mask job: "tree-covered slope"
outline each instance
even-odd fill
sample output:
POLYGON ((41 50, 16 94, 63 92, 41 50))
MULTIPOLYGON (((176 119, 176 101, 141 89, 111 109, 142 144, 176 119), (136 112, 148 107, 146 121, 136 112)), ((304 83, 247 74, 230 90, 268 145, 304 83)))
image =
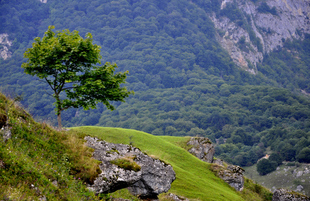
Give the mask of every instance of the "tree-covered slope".
POLYGON ((217 148, 217 155, 233 163, 244 166, 253 164, 264 154, 268 146, 272 151, 281 153, 284 160, 295 160, 301 149, 309 146, 309 120, 310 106, 308 96, 299 96, 301 88, 305 93, 309 92, 309 44, 310 38, 306 35, 305 41, 287 41, 284 47, 265 56, 263 62, 257 66, 258 71, 255 76, 237 67, 229 55, 217 42, 215 34, 220 34, 213 24, 209 17, 213 12, 244 23, 244 27, 248 23, 238 7, 226 13, 220 10, 221 1, 178 0, 158 1, 124 0, 61 1, 57 0, 43 3, 37 0, 23 1, 0 1, 1 33, 8 33, 13 44, 10 48, 12 55, 11 59, 0 60, 0 84, 3 92, 9 94, 25 94, 23 103, 36 119, 56 123, 53 101, 47 84, 25 74, 20 67, 24 60, 22 54, 31 44, 34 37, 43 35, 49 25, 54 25, 59 30, 65 29, 78 30, 82 36, 88 32, 92 33, 95 43, 102 46, 101 51, 104 61, 116 62, 120 71, 129 70, 126 87, 136 92, 134 96, 129 97, 124 104, 114 103, 116 110, 110 113, 103 105, 98 105, 98 109, 85 112, 81 109, 64 111, 63 118, 65 126, 94 125, 120 127, 137 129, 157 135, 200 136, 207 136, 220 144, 217 148), (301 140, 306 142, 299 146, 301 140))

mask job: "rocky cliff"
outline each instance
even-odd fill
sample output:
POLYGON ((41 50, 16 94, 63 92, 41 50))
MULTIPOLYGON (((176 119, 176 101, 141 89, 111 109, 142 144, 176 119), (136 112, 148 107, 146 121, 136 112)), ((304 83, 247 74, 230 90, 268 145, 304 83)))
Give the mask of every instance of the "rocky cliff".
POLYGON ((4 59, 5 61, 8 58, 10 58, 12 54, 9 50, 9 49, 12 45, 12 41, 9 40, 9 35, 5 33, 1 34, 0 35, 0 58, 4 59))
POLYGON ((283 46, 283 44, 286 40, 295 39, 303 39, 305 33, 310 34, 310 0, 271 0, 267 1, 259 0, 241 0, 237 1, 231 0, 222 0, 221 9, 220 13, 213 13, 211 18, 214 23, 217 30, 217 38, 223 48, 227 50, 236 64, 246 70, 254 74, 257 72, 256 65, 257 63, 262 61, 265 54, 278 48, 283 46), (229 10, 233 10, 234 14, 229 15, 229 10))

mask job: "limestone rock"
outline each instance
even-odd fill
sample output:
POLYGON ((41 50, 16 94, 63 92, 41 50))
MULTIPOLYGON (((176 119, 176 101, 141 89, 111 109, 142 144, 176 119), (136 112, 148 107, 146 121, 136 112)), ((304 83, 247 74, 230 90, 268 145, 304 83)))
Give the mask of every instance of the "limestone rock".
POLYGON ((218 172, 218 176, 222 179, 227 183, 238 191, 242 191, 243 189, 244 183, 244 179, 243 175, 244 171, 241 167, 233 165, 230 165, 226 168, 228 169, 222 169, 218 172))
POLYGON ((222 159, 215 159, 213 162, 213 163, 218 165, 223 166, 223 162, 224 163, 222 159))
MULTIPOLYGON (((248 19, 246 19, 251 30, 260 40, 262 50, 257 48, 259 46, 251 41, 249 30, 244 29, 244 26, 241 26, 224 16, 217 16, 213 13, 210 17, 214 23, 218 33, 217 38, 222 47, 226 49, 235 63, 242 68, 254 74, 257 72, 256 64, 263 60, 263 55, 282 47, 286 40, 297 39, 303 39, 305 34, 310 32, 310 0, 271 0, 265 1, 270 8, 275 8, 276 14, 260 12, 258 8, 261 5, 262 1, 238 0, 240 1, 236 1, 238 7, 248 19), (242 38, 244 43, 242 48, 240 48, 240 41, 242 38)), ((224 9, 228 3, 233 3, 233 0, 222 0, 221 9, 224 9)))
POLYGON ((102 172, 94 182, 94 184, 89 186, 89 188, 97 193, 106 193, 115 191, 124 188, 128 188, 132 194, 136 195, 143 198, 157 198, 157 195, 161 193, 166 192, 170 189, 172 183, 175 179, 175 173, 171 165, 166 164, 160 160, 152 158, 141 152, 139 149, 129 145, 108 143, 104 141, 100 141, 96 138, 88 137, 84 137, 87 141, 87 145, 95 150, 93 156, 96 159, 102 162, 99 166, 102 172), (128 170, 119 167, 111 163, 110 161, 121 158, 127 158, 131 158, 131 159, 141 167, 140 171, 128 170))
POLYGON ((310 198, 307 196, 286 190, 287 189, 279 189, 275 191, 273 195, 272 201, 310 201, 310 198))
POLYGON ((211 139, 200 137, 195 137, 191 138, 187 144, 188 145, 192 145, 193 147, 187 151, 194 155, 201 160, 205 161, 206 162, 211 163, 213 162, 213 158, 215 151, 215 150, 214 146, 210 140, 211 139))
POLYGON ((0 58, 3 58, 5 60, 8 58, 10 58, 12 54, 9 50, 9 49, 12 45, 12 43, 9 39, 9 35, 5 33, 1 33, 3 34, 0 34, 0 58))

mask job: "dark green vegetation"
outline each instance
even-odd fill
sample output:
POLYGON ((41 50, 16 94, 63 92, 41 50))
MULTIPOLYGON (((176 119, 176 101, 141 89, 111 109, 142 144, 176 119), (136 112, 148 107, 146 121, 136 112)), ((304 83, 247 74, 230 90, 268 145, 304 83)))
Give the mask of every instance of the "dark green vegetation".
MULTIPOLYGON (((186 150, 182 148, 189 139, 189 137, 155 136, 139 131, 128 129, 115 128, 93 127, 88 126, 86 127, 80 127, 72 128, 72 130, 81 132, 85 135, 95 136, 108 142, 127 144, 131 144, 152 157, 157 158, 171 165, 176 173, 176 179, 173 183, 169 192, 194 200, 245 200, 249 201, 260 200, 271 200, 272 193, 263 187, 257 184, 254 184, 250 179, 245 179, 244 191, 240 192, 236 192, 235 190, 222 180, 218 178, 212 170, 213 164, 206 163, 193 156, 186 150)), ((165 200, 165 195, 160 195, 160 200, 165 200)))
MULTIPOLYGON (((29 114, 11 100, 0 94, 0 114, 7 117, 8 121, 5 125, 9 127, 13 137, 4 142, 2 137, 3 131, 1 129, 0 146, 0 200, 39 200, 39 198, 51 200, 107 200, 111 197, 119 197, 134 200, 139 200, 124 189, 111 194, 102 194, 97 197, 86 189, 85 182, 91 183, 100 171, 98 167, 99 162, 91 158, 93 150, 86 147, 83 138, 85 134, 98 137, 114 143, 132 144, 151 156, 171 164, 176 172, 177 180, 172 184, 171 192, 197 200, 270 200, 271 192, 247 179, 246 178, 244 191, 240 193, 236 191, 220 179, 208 168, 212 165, 201 161, 179 146, 184 144, 189 139, 185 137, 171 137, 166 136, 160 137, 133 130, 111 128, 89 127, 76 128, 72 131, 62 132, 57 132, 47 125, 35 122, 29 114)), ((130 156, 116 163, 124 168, 140 169, 132 161, 130 156), (130 165, 123 162, 129 161, 130 165)), ((165 195, 161 195, 160 200, 166 200, 165 195)))
MULTIPOLYGON (((3 92, 20 94, 25 93, 23 103, 38 120, 47 120, 54 124, 56 123, 52 98, 44 92, 49 90, 46 85, 24 74, 20 66, 24 61, 22 54, 37 35, 41 37, 49 25, 55 25, 57 30, 69 29, 70 31, 78 30, 81 36, 91 32, 95 43, 102 46, 103 61, 116 62, 120 71, 129 70, 127 89, 136 91, 136 95, 127 99, 125 104, 115 103, 115 112, 110 112, 100 103, 95 110, 86 111, 70 109, 62 113, 64 126, 87 125, 111 126, 136 129, 157 135, 192 136, 209 136, 212 141, 220 144, 216 149, 217 157, 222 158, 228 162, 244 166, 251 165, 264 155, 267 147, 281 155, 284 160, 303 160, 300 151, 310 145, 310 125, 309 121, 310 111, 309 98, 300 96, 300 90, 310 93, 310 56, 310 38, 307 34, 304 41, 286 41, 285 46, 265 56, 264 61, 258 65, 258 75, 251 75, 235 66, 227 53, 219 45, 215 39, 216 30, 208 16, 211 11, 229 18, 237 23, 250 33, 251 40, 260 49, 261 43, 250 27, 249 18, 233 4, 228 4, 230 10, 220 11, 220 1, 200 1, 172 0, 162 1, 118 0, 66 1, 54 0, 43 4, 36 0, 23 1, 17 0, 0 2, 0 33, 8 33, 13 41, 12 51, 14 52, 12 58, 7 60, 0 60, 0 81, 3 92)), ((249 47, 241 39, 239 46, 245 49, 249 47)), ((251 0, 262 6, 263 13, 264 4, 257 0, 251 0)))

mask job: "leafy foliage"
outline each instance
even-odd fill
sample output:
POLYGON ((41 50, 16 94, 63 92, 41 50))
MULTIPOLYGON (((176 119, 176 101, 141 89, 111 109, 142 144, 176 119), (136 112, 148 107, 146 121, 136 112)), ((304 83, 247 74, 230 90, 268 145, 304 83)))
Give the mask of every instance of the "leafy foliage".
POLYGON ((127 72, 114 74, 116 65, 111 65, 109 62, 102 66, 92 66, 100 62, 100 50, 98 45, 92 45, 92 37, 89 32, 84 40, 76 31, 70 33, 68 29, 56 34, 51 30, 55 27, 50 25, 43 38, 36 38, 32 48, 28 48, 24 55, 29 60, 21 65, 27 74, 34 75, 46 81, 54 93, 53 96, 56 100, 56 113, 58 117, 58 124, 61 129, 61 111, 65 110, 71 107, 77 108, 82 107, 85 109, 96 108, 97 102, 103 102, 109 109, 113 110, 114 108, 108 101, 124 101, 124 98, 128 97, 130 93, 124 87, 120 87, 120 84, 125 82, 127 72), (66 98, 61 98, 61 92, 66 92, 66 98))
POLYGON ((269 159, 264 159, 260 160, 257 164, 257 172, 261 175, 265 175, 275 170, 276 170, 277 164, 276 162, 268 160, 269 159))

